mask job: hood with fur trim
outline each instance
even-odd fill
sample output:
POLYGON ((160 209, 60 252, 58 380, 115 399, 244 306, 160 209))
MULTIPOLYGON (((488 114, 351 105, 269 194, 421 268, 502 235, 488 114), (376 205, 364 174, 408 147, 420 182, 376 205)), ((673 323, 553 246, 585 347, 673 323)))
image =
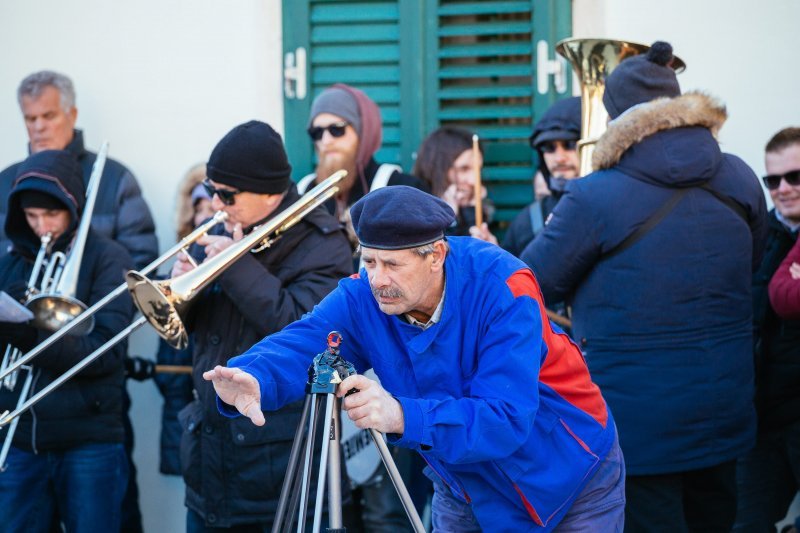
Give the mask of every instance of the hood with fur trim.
POLYGON ((595 171, 616 167, 627 174, 651 182, 674 186, 684 180, 687 187, 709 178, 722 160, 722 155, 715 137, 727 118, 726 108, 719 100, 699 92, 691 92, 681 96, 672 98, 660 98, 632 108, 609 124, 608 129, 596 144, 593 156, 593 164, 595 171))

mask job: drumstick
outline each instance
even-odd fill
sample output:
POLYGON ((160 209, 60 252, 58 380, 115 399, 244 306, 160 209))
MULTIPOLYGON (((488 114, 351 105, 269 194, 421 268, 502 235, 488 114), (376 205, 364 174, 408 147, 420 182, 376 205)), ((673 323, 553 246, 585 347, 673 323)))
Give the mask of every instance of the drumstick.
POLYGON ((479 139, 477 134, 473 134, 472 139, 472 145, 473 156, 472 160, 473 164, 473 170, 475 177, 474 191, 475 211, 475 225, 480 228, 482 225, 482 196, 481 171, 478 159, 479 155, 479 139))
POLYGON ((155 370, 158 373, 188 374, 192 374, 192 366, 184 365, 156 365, 155 370))

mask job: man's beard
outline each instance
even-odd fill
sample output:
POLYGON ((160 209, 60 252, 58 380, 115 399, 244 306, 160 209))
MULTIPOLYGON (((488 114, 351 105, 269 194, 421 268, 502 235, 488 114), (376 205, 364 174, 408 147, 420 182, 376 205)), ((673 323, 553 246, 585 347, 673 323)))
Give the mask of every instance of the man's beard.
POLYGON ((335 154, 326 156, 320 155, 319 159, 315 172, 317 177, 316 181, 321 182, 335 172, 342 169, 346 170, 348 174, 338 185, 341 194, 346 193, 351 189, 357 178, 355 159, 354 155, 337 153, 335 154))

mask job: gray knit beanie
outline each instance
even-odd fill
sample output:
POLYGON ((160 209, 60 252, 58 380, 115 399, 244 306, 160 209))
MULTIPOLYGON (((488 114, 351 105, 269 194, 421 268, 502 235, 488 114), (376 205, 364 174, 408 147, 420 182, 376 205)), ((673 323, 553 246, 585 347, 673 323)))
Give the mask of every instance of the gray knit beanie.
POLYGON ((307 126, 311 127, 314 119, 321 113, 329 113, 340 117, 347 121, 355 130, 360 139, 361 137, 361 117, 359 112, 358 103, 354 97, 345 90, 337 87, 330 87, 319 94, 314 100, 312 104, 309 121, 307 126))

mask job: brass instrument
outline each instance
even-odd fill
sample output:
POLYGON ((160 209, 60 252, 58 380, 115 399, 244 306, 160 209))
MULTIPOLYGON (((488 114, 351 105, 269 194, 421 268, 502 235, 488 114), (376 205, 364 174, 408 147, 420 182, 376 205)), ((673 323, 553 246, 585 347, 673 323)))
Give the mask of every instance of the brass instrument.
POLYGON ((26 354, 0 375, 0 379, 20 366, 27 363, 65 335, 69 329, 89 318, 108 303, 128 289, 143 315, 13 411, 0 414, 0 428, 7 425, 148 321, 155 327, 158 334, 176 347, 185 347, 188 338, 179 313, 185 309, 191 299, 241 257, 257 246, 261 248, 268 247, 287 230, 301 220, 304 216, 340 191, 337 185, 346 175, 346 171, 340 170, 315 187, 270 221, 254 229, 250 234, 192 270, 172 279, 154 283, 146 276, 168 259, 181 251, 186 251, 190 245, 227 217, 224 212, 219 212, 210 220, 196 229, 165 253, 139 272, 130 271, 127 276, 128 280, 35 348, 26 354))
MULTIPOLYGON (((75 298, 81 264, 90 227, 91 218, 99 189, 100 182, 107 157, 109 142, 105 141, 102 145, 93 166, 86 192, 86 201, 80 223, 70 250, 57 274, 50 274, 50 264, 44 278, 52 279, 40 292, 29 300, 26 305, 34 314, 32 323, 35 327, 49 331, 57 331, 87 309, 86 305, 75 298)), ((72 335, 84 335, 90 333, 94 326, 93 318, 82 323, 72 331, 72 335)))
MULTIPOLYGON (((571 38, 558 42, 555 50, 569 61, 579 79, 581 87, 582 118, 581 123, 581 138, 578 144, 580 163, 580 176, 584 176, 592 172, 592 156, 595 144, 601 135, 605 132, 608 119, 608 115, 602 100, 605 87, 605 81, 609 74, 626 58, 647 52, 650 47, 642 44, 626 41, 590 38, 571 38)), ((671 67, 679 73, 685 69, 685 64, 679 57, 674 57, 671 67)))

